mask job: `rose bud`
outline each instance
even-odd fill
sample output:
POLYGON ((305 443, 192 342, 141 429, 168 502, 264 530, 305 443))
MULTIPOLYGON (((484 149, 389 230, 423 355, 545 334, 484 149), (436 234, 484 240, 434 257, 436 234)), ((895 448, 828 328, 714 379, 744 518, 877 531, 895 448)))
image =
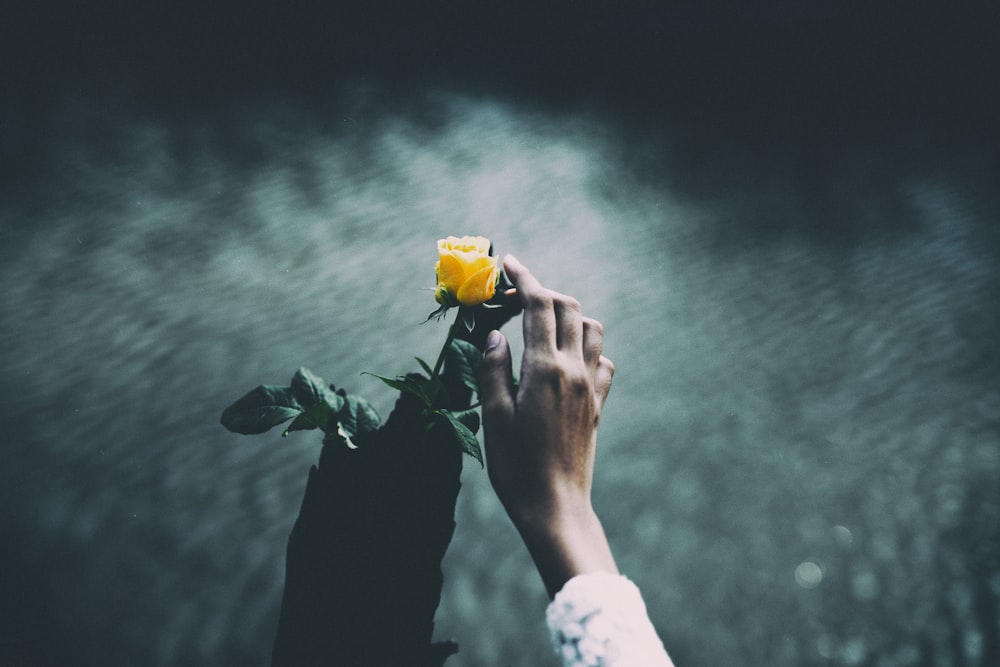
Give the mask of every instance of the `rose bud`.
POLYGON ((466 236, 461 238, 450 236, 438 241, 439 259, 435 266, 437 285, 435 296, 436 301, 444 307, 462 306, 469 307, 477 306, 489 300, 494 296, 500 273, 497 258, 490 256, 490 240, 480 236, 466 236))

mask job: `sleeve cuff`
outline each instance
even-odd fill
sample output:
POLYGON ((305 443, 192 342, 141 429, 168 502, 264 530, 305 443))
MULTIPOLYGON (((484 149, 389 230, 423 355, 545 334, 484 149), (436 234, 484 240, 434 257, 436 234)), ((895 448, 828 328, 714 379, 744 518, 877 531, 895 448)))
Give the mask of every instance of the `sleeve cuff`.
POLYGON ((567 582, 547 608, 546 617, 553 645, 567 667, 673 667, 649 618, 639 589, 627 577, 604 572, 597 572, 577 576, 567 582))

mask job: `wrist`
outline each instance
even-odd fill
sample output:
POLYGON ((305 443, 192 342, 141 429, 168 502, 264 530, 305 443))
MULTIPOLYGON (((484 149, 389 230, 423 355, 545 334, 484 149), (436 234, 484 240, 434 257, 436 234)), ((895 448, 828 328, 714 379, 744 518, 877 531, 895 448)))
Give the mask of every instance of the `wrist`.
POLYGON ((572 510, 552 509, 533 513, 519 518, 515 523, 534 561, 550 597, 554 596, 566 582, 578 575, 598 572, 619 573, 601 523, 591 506, 587 505, 572 510))

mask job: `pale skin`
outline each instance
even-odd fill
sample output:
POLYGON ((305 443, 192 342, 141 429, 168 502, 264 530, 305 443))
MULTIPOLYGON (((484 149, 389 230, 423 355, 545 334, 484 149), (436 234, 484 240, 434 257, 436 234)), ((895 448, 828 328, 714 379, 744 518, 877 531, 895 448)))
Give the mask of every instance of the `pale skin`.
POLYGON ((611 549, 591 501, 597 434, 600 415, 613 380, 614 366, 602 353, 603 329, 599 321, 583 316, 579 300, 546 288, 516 259, 507 255, 503 266, 515 287, 507 296, 519 298, 524 307, 523 322, 524 349, 518 387, 513 384, 511 352, 507 341, 499 331, 489 333, 480 383, 488 474, 495 491, 528 548, 550 597, 554 596, 568 580, 577 575, 596 572, 619 573, 611 549))

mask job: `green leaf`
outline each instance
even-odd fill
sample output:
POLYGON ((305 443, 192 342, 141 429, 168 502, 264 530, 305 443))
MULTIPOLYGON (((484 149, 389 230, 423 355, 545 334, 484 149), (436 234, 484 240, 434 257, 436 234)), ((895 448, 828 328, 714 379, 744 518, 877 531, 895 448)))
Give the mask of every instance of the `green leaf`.
MULTIPOLYGON (((380 418, 372 405, 365 399, 356 395, 348 394, 344 397, 344 406, 336 415, 339 429, 346 431, 349 437, 361 435, 377 430, 380 424, 380 418)), ((353 446, 348 437, 348 445, 353 446)))
POLYGON ((446 360, 448 374, 455 374, 464 385, 478 394, 478 376, 483 356, 476 346, 464 340, 453 339, 446 354, 446 360))
POLYGON ((468 408, 468 409, 457 411, 449 411, 456 419, 464 425, 474 434, 478 432, 480 425, 480 416, 479 411, 475 408, 468 408))
POLYGON ((299 415, 304 411, 296 400, 292 388, 269 385, 259 385, 229 406, 222 413, 220 421, 224 427, 233 432, 247 435, 264 433, 271 428, 299 415))
POLYGON ((361 374, 364 375, 369 375, 377 378, 390 387, 404 392, 417 394, 417 387, 406 376, 398 376, 395 378, 390 378, 366 371, 361 374))
POLYGON ((311 430, 317 428, 327 431, 331 409, 330 405, 326 401, 322 401, 310 407, 292 421, 282 434, 283 437, 287 436, 289 432, 299 430, 311 430))
POLYGON ((321 378, 302 366, 296 372, 291 381, 291 387, 297 400, 301 406, 308 408, 321 402, 326 402, 335 413, 343 407, 343 398, 331 389, 327 383, 321 378))
POLYGON ((291 387, 297 401, 304 406, 311 406, 321 401, 323 396, 325 385, 323 380, 304 367, 300 367, 293 376, 291 382, 291 387))
POLYGON ((473 431, 468 428, 458 417, 455 413, 447 410, 436 410, 435 413, 445 418, 455 443, 460 446, 463 452, 473 457, 484 467, 484 463, 480 446, 478 440, 473 431))
POLYGON ((402 392, 412 394, 418 397, 428 406, 432 405, 433 386, 430 380, 421 376, 398 376, 395 378, 389 378, 368 372, 362 374, 374 376, 387 385, 402 392))
POLYGON ((421 367, 426 373, 428 377, 433 377, 433 369, 422 359, 418 357, 415 357, 416 360, 421 367))

